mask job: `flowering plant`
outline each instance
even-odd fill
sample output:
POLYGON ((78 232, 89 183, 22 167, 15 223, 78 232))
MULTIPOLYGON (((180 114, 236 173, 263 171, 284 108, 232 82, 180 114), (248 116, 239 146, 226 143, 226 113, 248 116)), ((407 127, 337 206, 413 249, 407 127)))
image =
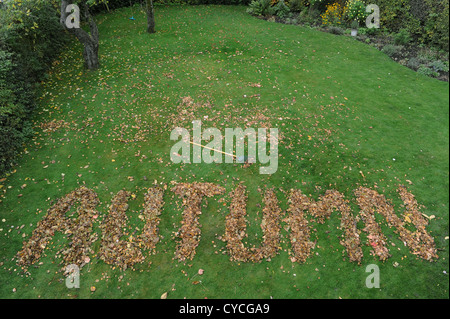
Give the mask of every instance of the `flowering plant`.
POLYGON ((367 14, 365 9, 365 5, 362 1, 358 0, 349 0, 346 5, 344 9, 344 18, 348 21, 355 21, 355 20, 361 23, 363 21, 367 18, 367 14))
POLYGON ((343 21, 344 10, 345 8, 339 3, 337 2, 330 5, 328 5, 326 10, 322 15, 321 13, 322 23, 324 25, 341 25, 343 21))

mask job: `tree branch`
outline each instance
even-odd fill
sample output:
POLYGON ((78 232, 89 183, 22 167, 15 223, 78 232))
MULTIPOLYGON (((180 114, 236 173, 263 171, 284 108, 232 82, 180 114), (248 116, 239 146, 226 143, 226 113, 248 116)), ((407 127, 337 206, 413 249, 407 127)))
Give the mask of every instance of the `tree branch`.
POLYGON ((90 35, 85 31, 81 28, 67 28, 66 24, 66 20, 69 14, 66 10, 68 5, 73 4, 74 0, 61 0, 61 10, 60 23, 67 31, 75 36, 80 42, 85 43, 90 42, 88 43, 94 44, 98 43, 99 37, 98 28, 95 22, 89 12, 86 2, 84 2, 85 8, 85 13, 89 23, 91 35, 90 35))

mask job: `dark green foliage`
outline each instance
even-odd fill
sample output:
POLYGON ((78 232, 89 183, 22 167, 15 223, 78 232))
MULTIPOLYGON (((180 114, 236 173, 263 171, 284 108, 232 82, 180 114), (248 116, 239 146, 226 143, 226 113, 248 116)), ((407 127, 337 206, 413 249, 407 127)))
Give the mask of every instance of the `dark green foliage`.
POLYGON ((428 65, 436 72, 447 72, 449 71, 449 67, 448 62, 446 63, 440 60, 436 60, 432 62, 428 65))
POLYGON ((371 3, 376 4, 380 7, 381 17, 381 27, 393 32, 398 32, 403 29, 407 31, 412 37, 427 45, 431 45, 448 52, 449 48, 449 0, 372 0, 371 3))
POLYGON ((328 31, 333 34, 338 35, 343 35, 344 33, 344 29, 341 28, 336 26, 330 26, 329 28, 328 26, 328 31))
POLYGON ((247 12, 253 15, 258 16, 275 15, 280 18, 283 19, 287 18, 290 12, 290 9, 283 0, 281 0, 275 5, 271 7, 271 0, 253 0, 250 4, 247 12))
POLYGON ((280 0, 274 7, 275 11, 275 13, 278 17, 282 19, 287 17, 290 11, 289 7, 285 4, 284 0, 280 0))
POLYGON ((384 46, 382 50, 382 51, 390 57, 392 57, 399 53, 399 52, 402 48, 403 47, 389 44, 385 46, 384 46))
POLYGON ((271 0, 253 0, 250 4, 248 10, 247 8, 247 12, 253 15, 258 16, 265 15, 269 13, 270 6, 271 4, 271 0))
POLYGON ((24 105, 16 102, 14 96, 14 88, 9 80, 13 71, 14 65, 11 60, 13 54, 0 50, 0 172, 5 171, 13 160, 17 151, 16 149, 22 144, 23 140, 22 130, 24 123, 24 117, 25 109, 24 105))
POLYGON ((309 1, 309 6, 312 10, 316 10, 320 12, 325 12, 328 5, 330 5, 337 2, 343 2, 343 0, 335 1, 337 0, 312 0, 314 1, 309 1))
POLYGON ((416 70, 421 66, 421 62, 420 59, 414 57, 410 59, 407 63, 407 67, 412 68, 410 69, 416 70))
POLYGON ((421 38, 425 43, 429 43, 448 52, 449 50, 449 0, 433 0, 435 1, 427 0, 433 3, 430 8, 430 12, 424 26, 424 31, 421 38))
POLYGON ((12 12, 5 9, 0 12, 0 175, 9 170, 15 158, 22 148, 26 137, 32 133, 31 126, 29 118, 34 107, 34 83, 41 81, 46 71, 56 56, 68 41, 59 23, 59 12, 51 3, 45 2, 38 4, 30 2, 23 2, 22 11, 12 12), (30 9, 30 14, 25 13, 30 9))
POLYGON ((417 71, 420 74, 430 77, 435 77, 439 76, 439 73, 428 67, 424 65, 421 65, 417 71))
POLYGON ((290 0, 289 3, 289 7, 292 12, 296 12, 298 13, 302 11, 304 9, 305 5, 304 0, 290 0))
POLYGON ((412 40, 412 39, 409 33, 406 29, 401 29, 399 32, 394 35, 394 43, 397 45, 405 45, 409 44, 412 40))

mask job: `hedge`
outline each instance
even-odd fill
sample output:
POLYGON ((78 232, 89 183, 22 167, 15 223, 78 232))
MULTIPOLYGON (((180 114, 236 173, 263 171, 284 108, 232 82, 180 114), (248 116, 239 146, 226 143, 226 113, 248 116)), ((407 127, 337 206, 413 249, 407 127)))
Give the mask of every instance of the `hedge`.
POLYGON ((59 23, 59 13, 57 5, 50 1, 40 2, 33 0, 22 0, 22 5, 15 10, 10 10, 4 5, 0 5, 0 176, 10 170, 17 156, 23 149, 25 139, 32 134, 32 126, 29 119, 35 106, 35 83, 41 81, 48 68, 67 42, 68 38, 59 23))

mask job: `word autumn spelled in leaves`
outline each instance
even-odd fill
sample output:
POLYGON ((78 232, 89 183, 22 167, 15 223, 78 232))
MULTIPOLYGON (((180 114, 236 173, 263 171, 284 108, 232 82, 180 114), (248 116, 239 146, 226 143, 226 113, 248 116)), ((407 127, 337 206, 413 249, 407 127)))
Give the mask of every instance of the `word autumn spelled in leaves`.
MULTIPOLYGON (((428 221, 419 210, 419 206, 414 196, 401 186, 398 191, 405 208, 402 218, 398 217, 392 206, 385 197, 372 189, 361 187, 354 191, 360 211, 356 219, 352 213, 348 202, 341 193, 329 189, 317 202, 303 194, 300 190, 291 190, 288 196, 288 208, 286 214, 280 209, 277 198, 273 189, 266 190, 263 199, 264 206, 261 226, 263 233, 263 239, 260 247, 246 247, 244 241, 247 236, 246 204, 247 200, 246 187, 241 183, 230 194, 229 212, 225 220, 225 232, 222 238, 226 245, 230 260, 242 262, 259 262, 276 256, 280 249, 280 232, 282 225, 289 231, 291 262, 304 263, 311 254, 315 244, 311 240, 311 222, 324 223, 334 211, 340 213, 341 245, 345 247, 346 253, 350 261, 360 264, 363 257, 361 238, 357 223, 359 218, 364 222, 367 241, 364 243, 372 248, 371 254, 383 261, 390 257, 386 242, 386 238, 375 218, 376 213, 381 215, 415 256, 430 261, 438 258, 433 237, 429 235, 426 229, 428 221), (408 230, 414 225, 415 231, 408 230)), ((96 208, 99 203, 97 194, 88 188, 82 187, 60 199, 48 211, 45 217, 40 221, 29 239, 17 254, 17 263, 25 268, 37 262, 57 231, 67 235, 69 244, 56 254, 62 256, 65 266, 72 264, 82 267, 91 260, 89 255, 93 254, 92 245, 98 238, 97 233, 93 232, 93 226, 99 214, 96 208), (66 215, 77 202, 77 219, 66 215)), ((128 222, 127 213, 129 197, 136 197, 127 191, 120 191, 112 200, 109 211, 101 224, 101 245, 97 256, 106 263, 125 269, 137 263, 142 263, 147 255, 154 254, 156 246, 160 239, 158 228, 163 207, 164 188, 154 187, 147 190, 142 212, 139 216, 145 223, 141 233, 135 237, 131 236, 124 240, 124 229, 128 222)), ((182 199, 183 210, 181 226, 176 234, 178 238, 175 254, 175 258, 180 261, 193 260, 201 237, 201 227, 199 220, 203 198, 224 194, 225 189, 212 183, 200 183, 186 184, 182 183, 173 187, 172 191, 182 199)))

